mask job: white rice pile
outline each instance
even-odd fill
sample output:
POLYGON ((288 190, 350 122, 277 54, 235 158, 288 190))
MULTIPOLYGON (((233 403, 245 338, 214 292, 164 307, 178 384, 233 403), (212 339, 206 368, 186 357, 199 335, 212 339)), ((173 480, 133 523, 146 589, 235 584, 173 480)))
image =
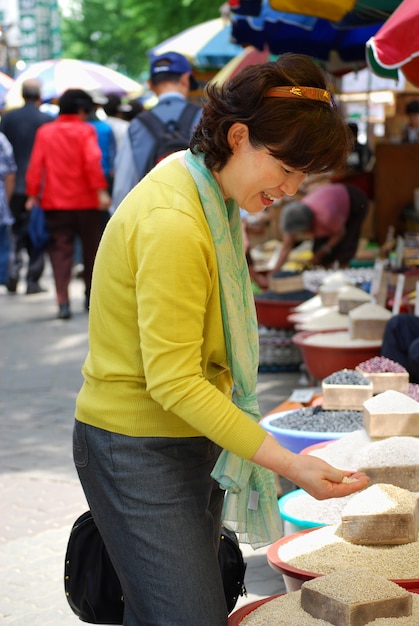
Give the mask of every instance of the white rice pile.
POLYGON ((350 335, 348 331, 335 331, 337 332, 325 333, 316 333, 305 338, 303 342, 307 345, 313 345, 325 347, 350 347, 373 346, 381 345, 381 341, 375 340, 355 339, 351 339, 350 335))
POLYGON ((419 402, 418 402, 404 393, 393 390, 386 390, 365 401, 364 406, 369 412, 371 414, 386 414, 419 413, 419 402))
POLYGON ((377 304, 370 302, 361 305, 350 311, 348 315, 351 319, 358 320, 387 320, 392 317, 392 313, 387 309, 377 304))
POLYGON ((394 467, 415 465, 419 464, 419 438, 415 437, 396 436, 374 441, 370 438, 365 430, 361 429, 344 435, 340 439, 310 453, 311 455, 319 457, 334 466, 355 471, 364 467, 394 467))
POLYGON ((329 311, 328 307, 314 314, 308 318, 300 322, 299 326, 301 330, 314 331, 328 329, 344 329, 349 327, 349 323, 348 316, 340 313, 336 310, 333 310, 331 306, 329 311))

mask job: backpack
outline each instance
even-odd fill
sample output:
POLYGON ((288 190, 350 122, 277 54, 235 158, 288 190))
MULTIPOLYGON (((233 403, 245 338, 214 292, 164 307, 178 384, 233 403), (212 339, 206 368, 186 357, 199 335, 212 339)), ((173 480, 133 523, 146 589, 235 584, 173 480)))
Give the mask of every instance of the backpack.
POLYGON ((170 120, 165 123, 160 120, 151 110, 141 112, 137 117, 155 138, 154 152, 149 161, 150 165, 150 169, 170 154, 177 151, 187 149, 189 146, 192 124, 200 107, 191 103, 187 103, 182 112, 178 120, 170 120))
MULTIPOLYGON (((100 534, 90 512, 88 510, 76 520, 72 527, 66 550, 64 573, 64 585, 66 598, 73 613, 82 621, 94 624, 123 625, 124 598, 120 583, 100 534)), ((229 614, 234 608, 240 595, 247 595, 244 583, 246 567, 237 537, 234 532, 222 527, 221 532, 218 558, 223 580, 224 592, 229 614)))

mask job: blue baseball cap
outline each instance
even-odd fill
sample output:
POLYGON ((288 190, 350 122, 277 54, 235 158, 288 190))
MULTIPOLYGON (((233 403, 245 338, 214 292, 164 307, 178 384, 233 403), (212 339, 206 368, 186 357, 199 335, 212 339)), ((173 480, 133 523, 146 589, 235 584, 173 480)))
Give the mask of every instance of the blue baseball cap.
POLYGON ((172 73, 179 74, 189 73, 190 77, 190 89, 195 91, 198 87, 198 83, 192 73, 192 66, 188 59, 183 55, 173 51, 168 52, 152 57, 150 67, 150 76, 152 78, 162 73, 172 73))

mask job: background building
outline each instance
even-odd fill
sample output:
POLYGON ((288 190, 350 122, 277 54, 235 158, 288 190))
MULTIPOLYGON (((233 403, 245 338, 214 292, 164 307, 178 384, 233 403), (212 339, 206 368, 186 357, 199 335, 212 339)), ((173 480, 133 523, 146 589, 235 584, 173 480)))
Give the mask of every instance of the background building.
POLYGON ((60 15, 57 0, 0 0, 0 71, 14 76, 18 67, 22 68, 26 65, 39 61, 61 57, 60 15))

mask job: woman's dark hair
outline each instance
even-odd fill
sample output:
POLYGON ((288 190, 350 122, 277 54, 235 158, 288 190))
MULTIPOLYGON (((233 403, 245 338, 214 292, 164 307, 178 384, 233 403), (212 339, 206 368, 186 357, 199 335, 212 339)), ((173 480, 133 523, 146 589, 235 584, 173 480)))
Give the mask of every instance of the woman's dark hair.
POLYGON ((292 85, 327 89, 324 73, 309 56, 288 53, 283 55, 276 61, 247 67, 220 88, 213 84, 208 84, 202 118, 192 137, 190 145, 193 152, 203 152, 207 168, 218 171, 223 168, 232 154, 228 144, 227 133, 232 124, 239 122, 248 125, 250 142, 256 148, 266 147, 276 159, 280 159, 292 168, 309 173, 319 173, 342 167, 345 163, 352 146, 352 140, 347 125, 333 101, 331 105, 318 100, 274 97, 265 97, 266 92, 275 87, 292 85))
POLYGON ((77 114, 80 109, 89 114, 94 110, 94 103, 92 97, 86 92, 80 89, 67 89, 59 99, 58 105, 59 103, 60 114, 77 114))

